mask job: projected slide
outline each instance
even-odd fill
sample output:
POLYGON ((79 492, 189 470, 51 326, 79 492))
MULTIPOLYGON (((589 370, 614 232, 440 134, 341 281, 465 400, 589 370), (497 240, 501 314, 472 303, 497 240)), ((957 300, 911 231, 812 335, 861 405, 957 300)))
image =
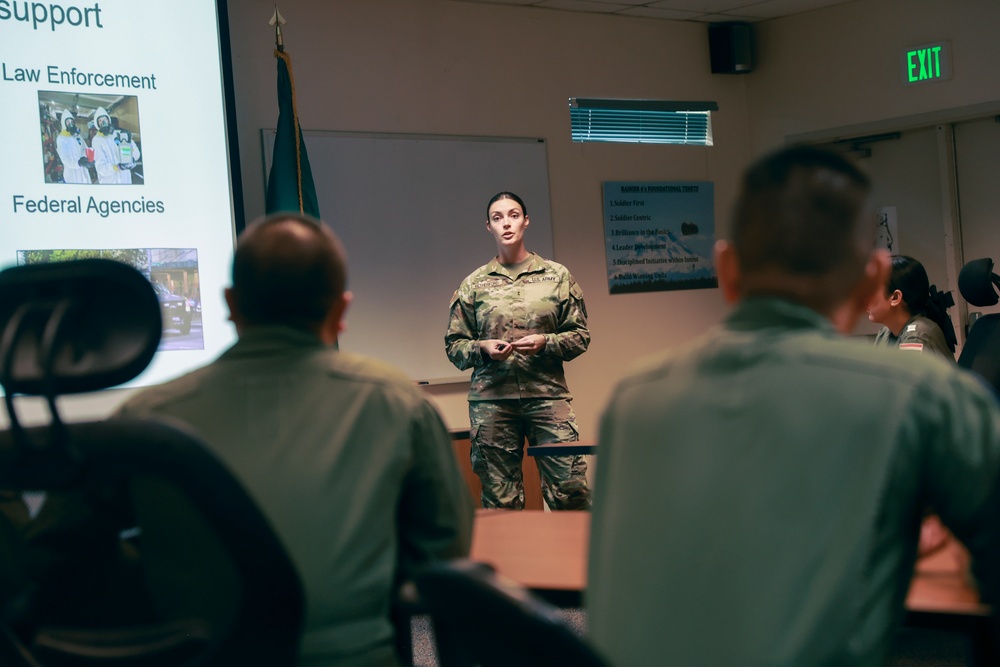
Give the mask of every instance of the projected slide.
MULTIPOLYGON (((216 0, 101 0, 84 2, 0 0, 0 97, 3 101, 3 158, 0 162, 0 269, 15 265, 105 256, 135 266, 151 281, 160 299, 164 328, 160 352, 136 385, 158 382, 210 361, 235 339, 223 299, 234 242, 234 222, 222 61, 216 0)), ((101 295, 94 295, 93 308, 101 309, 101 295)))

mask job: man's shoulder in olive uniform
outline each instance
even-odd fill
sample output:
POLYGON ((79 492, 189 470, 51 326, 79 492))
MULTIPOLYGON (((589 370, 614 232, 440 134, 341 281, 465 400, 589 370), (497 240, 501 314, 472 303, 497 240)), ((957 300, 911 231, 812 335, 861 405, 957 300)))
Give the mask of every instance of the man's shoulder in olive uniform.
POLYGON ((902 604, 913 570, 922 507, 933 506, 973 554, 973 569, 986 597, 1000 591, 1000 537, 995 526, 1000 458, 1000 417, 995 400, 968 373, 929 356, 893 354, 841 337, 825 318, 803 306, 782 300, 761 298, 742 301, 722 325, 680 349, 651 358, 620 382, 602 419, 595 487, 608 491, 594 507, 588 591, 592 640, 626 664, 825 664, 880 665, 903 612, 902 604), (646 618, 670 618, 665 631, 638 642, 629 639, 630 619, 615 612, 625 605, 646 618), (712 633, 719 627, 740 627, 738 642, 716 642, 712 633), (650 553, 657 563, 684 564, 658 570, 656 586, 650 587, 650 553), (684 601, 684 614, 675 613, 678 599, 684 601))

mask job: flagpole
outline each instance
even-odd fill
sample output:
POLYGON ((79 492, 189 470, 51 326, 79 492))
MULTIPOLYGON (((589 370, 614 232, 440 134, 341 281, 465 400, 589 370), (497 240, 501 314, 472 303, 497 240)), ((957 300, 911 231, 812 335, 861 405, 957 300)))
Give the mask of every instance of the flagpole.
POLYGON ((277 50, 282 52, 284 51, 283 42, 283 37, 281 27, 287 22, 280 13, 276 5, 274 5, 275 10, 268 24, 275 26, 275 45, 277 50))
POLYGON ((275 28, 275 44, 273 54, 276 59, 278 115, 272 151, 272 164, 268 175, 264 210, 269 214, 281 211, 296 211, 300 214, 320 218, 318 202, 305 140, 297 114, 297 99, 291 57, 284 49, 283 28, 286 22, 276 5, 269 24, 275 28))
POLYGON ((302 185, 303 181, 301 167, 302 162, 301 153, 301 134, 298 119, 294 77, 291 58, 284 50, 282 27, 287 23, 275 4, 274 13, 268 24, 275 27, 275 47, 274 56, 284 61, 288 73, 290 84, 295 137, 297 181, 297 189, 300 215, 305 213, 302 185))

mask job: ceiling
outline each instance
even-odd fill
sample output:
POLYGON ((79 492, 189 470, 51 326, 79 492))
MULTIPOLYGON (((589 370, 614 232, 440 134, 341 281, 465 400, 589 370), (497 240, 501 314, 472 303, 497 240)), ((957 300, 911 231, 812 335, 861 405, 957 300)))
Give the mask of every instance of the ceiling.
POLYGON ((701 22, 737 21, 754 22, 790 15, 859 0, 639 0, 455 0, 455 1, 531 7, 582 12, 612 14, 670 20, 683 20, 701 22))

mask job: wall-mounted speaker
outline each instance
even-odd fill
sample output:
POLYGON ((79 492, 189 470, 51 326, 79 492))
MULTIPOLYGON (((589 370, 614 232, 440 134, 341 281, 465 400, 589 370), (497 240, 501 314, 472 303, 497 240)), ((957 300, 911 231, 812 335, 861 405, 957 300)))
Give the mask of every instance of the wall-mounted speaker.
POLYGON ((721 22, 709 24, 709 44, 712 73, 737 74, 749 73, 753 70, 752 53, 753 49, 751 24, 744 22, 721 22))

